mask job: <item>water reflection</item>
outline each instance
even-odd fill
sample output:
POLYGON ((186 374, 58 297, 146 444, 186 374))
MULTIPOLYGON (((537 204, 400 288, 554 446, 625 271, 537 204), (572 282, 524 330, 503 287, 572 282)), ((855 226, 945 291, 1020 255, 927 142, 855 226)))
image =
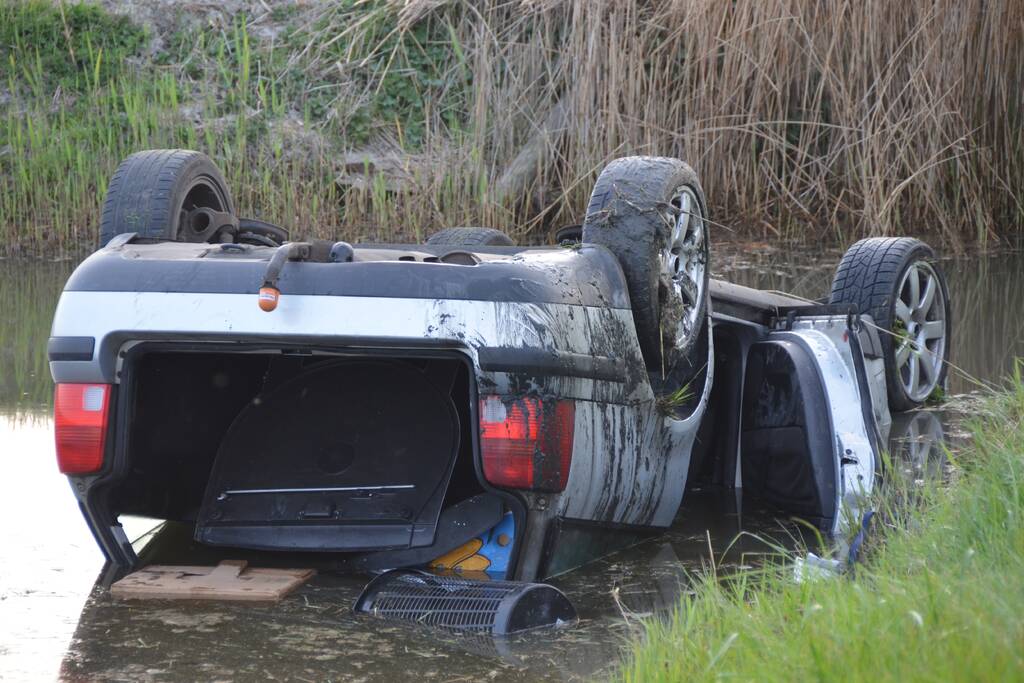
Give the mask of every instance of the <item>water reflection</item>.
POLYGON ((0 323, 0 414, 22 412, 49 405, 52 400, 52 384, 47 363, 46 350, 54 309, 64 282, 73 270, 74 263, 65 262, 23 261, 0 260, 0 323))
POLYGON ((21 680, 52 680, 78 620, 80 611, 103 559, 82 517, 65 477, 57 471, 51 424, 46 417, 38 415, 15 421, 0 415, 0 448, 7 472, 0 479, 0 514, 4 531, 0 545, 0 648, 0 679, 21 680))
MULTIPOLYGON (((796 526, 759 509, 744 511, 736 495, 710 490, 689 495, 674 527, 667 533, 553 581, 575 602, 581 618, 577 627, 497 639, 416 627, 352 613, 351 609, 367 578, 323 573, 278 605, 163 602, 118 602, 102 589, 94 590, 80 614, 72 643, 62 663, 62 675, 71 680, 117 677, 148 680, 279 679, 394 681, 412 677, 447 680, 579 681, 610 674, 639 627, 635 619, 668 612, 687 590, 688 577, 713 560, 721 568, 746 566, 773 548, 759 537, 795 538, 796 526)), ((180 564, 217 562, 206 547, 200 561, 188 553, 179 525, 167 525, 151 543, 176 548, 174 558, 180 564)), ((167 548, 147 551, 151 560, 166 559, 167 548)))
MULTIPOLYGON (((225 603, 117 602, 103 589, 95 589, 79 615, 74 637, 61 666, 62 677, 71 680, 122 678, 147 680, 276 679, 391 681, 414 677, 432 680, 582 681, 611 675, 632 640, 642 635, 638 619, 668 614, 690 590, 690 578, 713 563, 720 574, 752 566, 782 547, 813 546, 814 538, 803 534, 804 528, 730 492, 712 489, 689 492, 673 527, 664 534, 552 581, 573 600, 580 614, 579 626, 561 631, 547 631, 499 639, 428 629, 351 613, 351 607, 367 579, 323 573, 278 605, 244 605, 225 603)), ((941 415, 928 410, 895 417, 889 437, 896 472, 913 479, 941 476, 945 455, 941 415)), ((201 564, 217 562, 209 548, 186 551, 191 531, 170 524, 155 536, 148 560, 160 561, 171 551, 179 563, 198 562, 188 552, 202 551, 201 564)))
POLYGON ((934 411, 922 410, 894 415, 889 440, 889 451, 891 460, 900 467, 900 472, 914 482, 934 481, 942 476, 947 460, 947 441, 941 414, 934 411))

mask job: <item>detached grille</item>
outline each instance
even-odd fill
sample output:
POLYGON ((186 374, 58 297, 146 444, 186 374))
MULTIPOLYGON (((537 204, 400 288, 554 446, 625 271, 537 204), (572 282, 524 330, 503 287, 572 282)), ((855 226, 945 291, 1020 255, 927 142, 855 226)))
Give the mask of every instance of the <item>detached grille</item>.
POLYGON ((355 606, 356 611, 390 619, 397 619, 446 628, 502 635, 530 629, 572 623, 577 619, 575 610, 563 593, 551 586, 543 584, 503 581, 480 581, 407 570, 395 570, 381 575, 367 585, 355 606))

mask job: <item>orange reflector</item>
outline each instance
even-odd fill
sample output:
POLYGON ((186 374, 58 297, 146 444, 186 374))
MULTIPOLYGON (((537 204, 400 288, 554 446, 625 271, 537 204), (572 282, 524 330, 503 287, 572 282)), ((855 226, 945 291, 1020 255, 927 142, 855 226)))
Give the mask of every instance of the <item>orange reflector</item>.
POLYGON ((58 467, 64 474, 84 474, 98 471, 103 464, 111 387, 106 384, 56 384, 54 407, 55 439, 58 467))
POLYGON ((491 396, 480 400, 481 451, 483 475, 491 485, 539 491, 556 492, 564 490, 568 479, 573 445, 575 404, 572 400, 544 401, 535 397, 528 397, 506 402, 501 397, 491 396))
POLYGON ((266 312, 270 312, 276 309, 280 296, 280 291, 273 287, 261 287, 259 291, 258 298, 259 307, 266 312))

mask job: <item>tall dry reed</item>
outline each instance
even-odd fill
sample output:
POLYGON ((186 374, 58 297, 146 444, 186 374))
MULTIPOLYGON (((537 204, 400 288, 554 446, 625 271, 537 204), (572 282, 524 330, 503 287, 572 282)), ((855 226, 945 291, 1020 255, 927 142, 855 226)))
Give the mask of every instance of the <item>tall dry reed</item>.
MULTIPOLYGON (((1021 86, 1024 75, 1024 5, 1016 0, 841 0, 809 3, 802 0, 662 0, 490 0, 479 2, 408 1, 378 4, 377 12, 397 13, 399 32, 427 22, 448 27, 453 47, 447 75, 467 68, 473 77, 464 128, 456 137, 438 115, 429 122, 425 156, 435 161, 407 194, 388 195, 391 210, 420 224, 483 223, 542 238, 550 227, 579 220, 594 179, 608 159, 625 154, 677 155, 698 168, 715 218, 743 234, 848 241, 867 234, 932 233, 955 245, 984 244, 1018 231, 1024 215, 1024 147, 1021 86)), ((352 64, 374 52, 373 40, 360 40, 366 6, 328 8, 308 48, 313 61, 337 58, 328 46, 339 40, 355 46, 352 64)), ((379 208, 364 199, 362 219, 372 223, 379 208)), ((386 67, 401 70, 402 55, 392 53, 386 67)))

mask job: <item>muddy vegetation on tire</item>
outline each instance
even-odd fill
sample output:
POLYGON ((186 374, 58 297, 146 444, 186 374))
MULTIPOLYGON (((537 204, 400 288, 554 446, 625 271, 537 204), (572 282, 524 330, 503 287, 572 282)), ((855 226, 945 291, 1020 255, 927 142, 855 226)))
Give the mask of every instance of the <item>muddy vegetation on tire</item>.
POLYGON ((604 245, 616 256, 626 277, 638 339, 646 363, 652 374, 663 379, 675 374, 675 384, 681 385, 697 374, 706 361, 706 344, 700 342, 706 334, 705 325, 709 258, 706 203, 697 175, 691 167, 677 159, 658 157, 626 157, 611 162, 600 175, 592 193, 583 227, 583 243, 604 245), (698 264, 694 282, 684 278, 681 297, 672 285, 671 268, 666 272, 664 260, 673 261, 671 242, 677 222, 683 213, 699 223, 700 229, 688 257, 698 264), (684 213, 679 201, 690 201, 693 205, 684 213))

